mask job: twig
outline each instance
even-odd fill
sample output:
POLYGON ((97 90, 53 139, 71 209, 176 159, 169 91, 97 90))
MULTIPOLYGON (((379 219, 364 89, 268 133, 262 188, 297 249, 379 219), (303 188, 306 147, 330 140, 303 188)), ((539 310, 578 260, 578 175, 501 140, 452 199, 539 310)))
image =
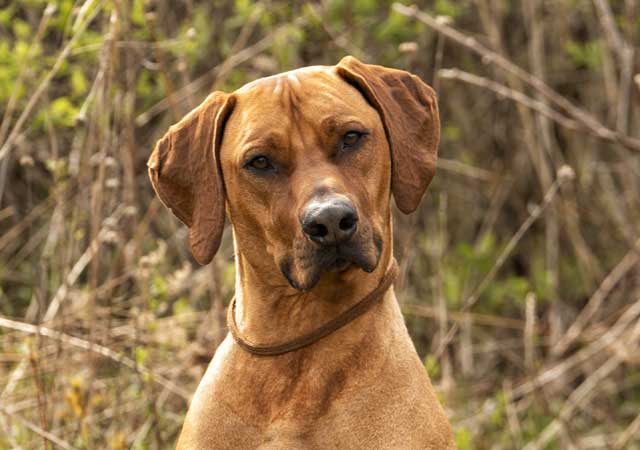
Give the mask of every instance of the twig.
POLYGON ((493 187, 490 194, 491 201, 487 209, 483 214, 482 223, 476 239, 475 246, 476 248, 481 245, 484 240, 493 233, 500 214, 511 192, 514 182, 513 177, 509 175, 505 175, 502 180, 493 187))
MULTIPOLYGON (((47 213, 53 202, 52 197, 49 197, 31 209, 27 215, 17 224, 0 236, 0 251, 4 251, 9 244, 14 244, 20 236, 35 221, 47 213)), ((71 194, 69 189, 62 190, 62 195, 71 194)))
MULTIPOLYGON (((256 43, 238 52, 233 54, 226 60, 210 69, 209 71, 188 84, 174 91, 174 99, 179 103, 201 89, 205 88, 224 66, 227 71, 251 59, 271 46, 275 39, 284 33, 288 32, 291 25, 287 24, 282 26, 256 43)), ((135 121, 136 125, 140 127, 145 125, 152 119, 159 114, 165 111, 169 106, 169 101, 165 98, 152 106, 145 112, 137 116, 135 121)), ((297 25, 305 23, 301 18, 293 23, 297 25)))
POLYGON ((26 333, 44 336, 69 345, 95 353, 121 364, 142 375, 146 375, 152 380, 169 390, 176 395, 188 401, 190 397, 189 393, 161 375, 153 373, 151 370, 138 363, 132 359, 102 345, 73 336, 45 327, 33 325, 0 317, 0 327, 14 330, 26 333))
POLYGON ((226 58, 219 67, 216 74, 215 80, 212 88, 217 89, 224 83, 232 69, 237 65, 232 57, 244 48, 245 48, 260 18, 263 14, 263 5, 258 3, 256 7, 252 10, 250 15, 240 30, 238 36, 232 44, 229 53, 230 57, 226 58))
POLYGON ((600 22, 605 34, 606 41, 612 53, 616 55, 620 65, 620 77, 618 89, 618 101, 616 113, 616 127, 619 132, 623 133, 627 133, 628 125, 629 105, 632 83, 634 52, 634 48, 623 38, 615 24, 615 19, 611 10, 608 2, 603 0, 592 0, 595 6, 600 19, 600 22))
POLYGON ((328 25, 333 22, 327 19, 326 6, 323 5, 322 10, 319 11, 318 6, 310 1, 304 2, 325 32, 331 39, 336 46, 345 53, 350 54, 359 58, 364 58, 363 51, 354 45, 352 40, 350 40, 348 33, 339 34, 328 25))
POLYGON ((0 425, 2 428, 8 441, 11 446, 12 450, 24 450, 17 442, 13 434, 15 433, 14 429, 10 428, 10 426, 7 420, 8 415, 0 415, 0 425))
POLYGON ((509 427, 510 433, 512 435, 515 442, 520 447, 523 441, 522 432, 522 427, 518 419, 518 415, 512 399, 512 391, 511 380, 504 380, 502 391, 505 395, 505 407, 507 419, 507 423, 509 427))
MULTIPOLYGON (((97 237, 91 241, 89 245, 73 266, 57 290, 48 306, 42 319, 42 323, 46 323, 54 319, 58 312, 61 304, 66 298, 70 287, 74 285, 93 258, 98 250, 100 245, 100 239, 104 236, 105 227, 97 233, 97 237)), ((0 394, 0 399, 6 396, 15 389, 17 383, 21 378, 26 367, 26 361, 22 360, 12 372, 6 385, 0 394)), ((120 206, 105 222, 113 222, 117 223, 126 209, 120 206)))
MULTIPOLYGON (((36 387, 36 395, 42 430, 47 431, 49 427, 47 419, 47 404, 46 391, 44 387, 44 382, 39 362, 38 361, 39 356, 34 349, 33 343, 31 343, 31 347, 29 353, 29 358, 33 373, 34 383, 36 387)), ((47 450, 51 448, 45 436, 44 438, 43 449, 47 450)))
MULTIPOLYGON (((119 49, 131 49, 138 50, 159 48, 166 49, 182 46, 189 43, 190 39, 188 38, 177 38, 175 39, 166 39, 162 41, 148 42, 137 40, 118 40, 113 43, 114 46, 119 49)), ((98 43, 90 44, 78 47, 72 50, 71 55, 76 56, 85 53, 97 51, 101 49, 104 44, 100 42, 98 43)))
POLYGON ((451 159, 442 158, 438 158, 437 164, 439 170, 444 170, 453 173, 460 174, 479 181, 490 182, 497 178, 496 174, 490 171, 464 163, 460 161, 451 159))
MULTIPOLYGON (((0 126, 0 143, 5 140, 13 114, 13 112, 18 100, 24 78, 27 74, 28 68, 32 67, 31 61, 34 56, 35 50, 38 46, 47 27, 49 21, 56 9, 55 3, 49 2, 45 8, 33 40, 27 52, 27 55, 21 67, 17 78, 13 86, 12 92, 5 109, 0 126)), ((6 183, 9 159, 7 158, 1 161, 0 170, 0 203, 1 205, 6 183)))
POLYGON ((11 418, 11 419, 21 423, 33 432, 39 435, 50 442, 66 450, 78 450, 68 443, 59 438, 53 434, 41 428, 35 424, 14 413, 10 412, 8 409, 1 405, 0 406, 0 412, 1 412, 11 418))
MULTIPOLYGON (((523 450, 541 450, 549 443, 562 428, 564 423, 568 423, 575 409, 587 402, 598 392, 597 388, 608 375, 619 366, 622 361, 622 357, 615 352, 607 361, 589 375, 578 388, 573 391, 567 400, 563 405, 558 415, 540 434, 535 441, 531 442, 525 446, 523 450)), ((640 334, 640 322, 637 322, 635 327, 629 334, 626 345, 636 347, 635 344, 640 334)))
POLYGON ((102 2, 92 11, 90 16, 80 24, 67 44, 59 54, 51 70, 50 70, 34 92, 15 124, 7 139, 0 148, 0 161, 8 154, 20 133, 26 121, 29 117, 33 109, 37 104, 40 98, 60 69, 67 58, 70 54, 73 47, 82 35, 85 29, 93 20, 100 11, 102 2))
POLYGON ((605 32, 606 41, 614 54, 620 58, 623 56, 622 53, 627 44, 623 39, 618 30, 615 24, 615 20, 609 6, 608 2, 604 0, 592 0, 600 17, 600 22, 605 32))
POLYGON ((535 354, 535 342, 536 318, 536 297, 533 292, 529 292, 525 299, 525 312, 526 322, 524 334, 524 351, 525 367, 530 370, 534 368, 535 354))
MULTIPOLYGON (((507 244, 492 267, 489 272, 479 284, 471 295, 464 302, 460 312, 466 312, 477 302, 480 296, 492 281, 518 243, 533 224, 542 214, 554 198, 560 187, 564 182, 573 178, 574 174, 573 170, 568 166, 562 166, 558 171, 557 177, 549 190, 545 193, 542 204, 534 209, 526 220, 522 223, 520 227, 507 244)), ((455 323, 441 342, 438 349, 435 353, 437 359, 443 350, 454 337, 459 328, 459 324, 455 323)))
POLYGON ((603 302, 620 281, 640 260, 640 237, 634 245, 614 268, 605 278, 598 288, 591 297, 574 322, 567 331, 558 341, 551 351, 553 355, 557 356, 565 352, 570 345, 578 338, 589 321, 601 306, 603 302))
MULTIPOLYGON (((471 321, 475 324, 499 328, 509 329, 521 331, 527 328, 524 321, 517 319, 492 315, 466 312, 447 311, 447 316, 446 318, 448 322, 458 322, 471 321)), ((420 304, 408 303, 401 303, 403 313, 416 316, 437 319, 439 318, 439 314, 438 307, 420 304)))
POLYGON ((570 418, 577 407, 585 402, 590 400, 597 392, 596 386, 614 370, 619 366, 620 360, 616 355, 610 357, 607 361, 594 372, 571 394, 558 415, 538 436, 536 440, 526 445, 522 450, 541 450, 564 428, 564 424, 569 422, 570 418))
POLYGON ((513 393, 514 397, 526 395, 557 379, 574 367, 601 353, 605 349, 614 343, 624 332, 631 322, 637 319, 640 314, 640 299, 637 299, 607 331, 589 345, 554 365, 544 370, 533 379, 515 388, 513 393))
POLYGON ((424 23, 456 43, 475 52, 481 56, 484 63, 492 63, 509 73, 515 76, 539 92, 588 128, 597 136, 603 139, 616 142, 635 151, 640 151, 640 140, 609 129, 589 113, 575 105, 555 91, 540 79, 533 76, 507 59, 485 47, 474 38, 463 33, 453 28, 442 21, 439 21, 430 15, 413 7, 408 7, 399 3, 393 3, 393 9, 401 14, 415 18, 424 23))
POLYGON ((511 99, 541 114, 558 123, 567 129, 581 131, 592 131, 579 123, 565 116, 551 108, 542 102, 534 99, 521 92, 515 90, 496 82, 455 68, 451 69, 442 69, 437 73, 440 78, 462 81, 473 85, 491 90, 502 97, 511 99))
POLYGON ((640 414, 638 414, 634 420, 630 424, 619 436, 611 450, 623 450, 635 435, 636 438, 640 433, 640 414))
MULTIPOLYGON (((96 238, 92 241, 74 265, 67 275, 63 284, 58 289, 52 299, 43 317, 42 322, 45 323, 51 321, 57 314, 60 306, 66 297, 70 287, 74 285, 76 281, 92 260, 98 250, 100 245, 100 241, 104 234, 104 229, 101 229, 97 234, 96 238)), ((119 207, 109 219, 110 220, 118 221, 124 209, 119 207)))

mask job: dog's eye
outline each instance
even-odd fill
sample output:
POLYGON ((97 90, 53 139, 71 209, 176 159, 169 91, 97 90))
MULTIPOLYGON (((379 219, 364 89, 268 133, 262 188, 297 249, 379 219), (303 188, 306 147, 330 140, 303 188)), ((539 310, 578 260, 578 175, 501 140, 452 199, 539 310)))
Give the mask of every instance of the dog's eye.
POLYGON ((274 168, 272 164, 268 158, 262 155, 259 155, 250 160, 247 165, 252 168, 257 170, 264 171, 269 170, 274 168))
POLYGON ((353 148, 357 145, 361 138, 363 133, 355 131, 349 131, 343 136, 342 141, 342 145, 341 143, 342 150, 348 150, 353 148))

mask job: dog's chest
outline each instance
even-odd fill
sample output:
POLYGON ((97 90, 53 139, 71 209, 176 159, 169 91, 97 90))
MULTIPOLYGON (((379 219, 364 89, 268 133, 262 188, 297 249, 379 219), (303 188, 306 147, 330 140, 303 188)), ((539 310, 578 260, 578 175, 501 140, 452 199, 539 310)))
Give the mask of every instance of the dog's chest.
POLYGON ((384 343, 376 342, 378 352, 373 352, 364 344, 368 358, 360 359, 351 354, 344 361, 334 342, 332 358, 316 349, 305 362, 291 360, 286 364, 273 364, 270 359, 246 358, 229 338, 221 345, 193 399, 178 448, 193 450, 199 449, 314 450, 340 449, 344 450, 377 449, 438 450, 454 448, 450 440, 450 431, 441 410, 432 407, 436 399, 418 358, 404 349, 411 345, 407 335, 407 346, 395 343, 396 352, 388 353, 382 350, 384 343))
POLYGON ((361 380, 377 368, 370 361, 366 364, 353 354, 343 357, 339 351, 333 350, 333 360, 319 353, 318 349, 303 349, 295 354, 285 355, 277 358, 265 358, 249 356, 239 351, 234 352, 218 371, 212 383, 214 394, 217 399, 229 405, 245 422, 255 424, 264 429, 265 438, 267 442, 273 436, 287 435, 287 439, 307 439, 310 435, 310 430, 305 430, 296 425, 302 423, 312 424, 328 414, 344 397, 352 397, 356 391, 367 390, 361 380), (361 364, 369 367, 360 367, 361 364))

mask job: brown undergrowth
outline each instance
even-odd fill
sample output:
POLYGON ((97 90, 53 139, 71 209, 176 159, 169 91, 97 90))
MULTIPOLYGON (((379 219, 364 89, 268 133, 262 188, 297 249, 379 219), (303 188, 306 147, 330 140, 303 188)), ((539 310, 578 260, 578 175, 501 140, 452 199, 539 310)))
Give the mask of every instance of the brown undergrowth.
POLYGON ((636 0, 419 1, 417 8, 389 2, 329 0, 304 2, 258 1, 29 0, 0 3, 0 449, 64 448, 172 449, 189 399, 213 350, 224 334, 224 309, 233 291, 232 249, 227 229, 221 251, 210 266, 200 268, 190 256, 186 243, 186 229, 154 198, 144 163, 160 135, 214 89, 232 90, 253 79, 305 65, 335 63, 347 53, 369 62, 407 69, 423 77, 438 91, 443 125, 438 175, 419 211, 411 217, 396 216, 396 254, 402 266, 396 289, 417 347, 451 417, 460 449, 640 449, 640 196, 639 73, 640 14, 636 0))

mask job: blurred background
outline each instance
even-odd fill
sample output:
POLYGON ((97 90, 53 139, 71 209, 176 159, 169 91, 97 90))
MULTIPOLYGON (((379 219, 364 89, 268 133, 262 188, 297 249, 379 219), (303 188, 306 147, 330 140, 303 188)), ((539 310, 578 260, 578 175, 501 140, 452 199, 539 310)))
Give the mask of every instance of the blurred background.
POLYGON ((163 207, 153 193, 144 165, 158 137, 213 90, 231 91, 256 78, 307 65, 334 64, 348 53, 368 62, 409 70, 431 84, 439 94, 442 134, 438 174, 419 210, 412 216, 395 215, 396 251, 403 272, 396 288, 412 337, 452 422, 460 450, 481 449, 640 449, 640 79, 639 73, 640 13, 636 0, 439 0, 418 2, 416 9, 386 1, 332 0, 302 2, 229 0, 25 0, 0 3, 0 449, 172 449, 190 398, 217 344, 225 334, 224 309, 233 292, 234 268, 229 228, 220 252, 210 266, 201 267, 191 258, 184 226, 163 207))

